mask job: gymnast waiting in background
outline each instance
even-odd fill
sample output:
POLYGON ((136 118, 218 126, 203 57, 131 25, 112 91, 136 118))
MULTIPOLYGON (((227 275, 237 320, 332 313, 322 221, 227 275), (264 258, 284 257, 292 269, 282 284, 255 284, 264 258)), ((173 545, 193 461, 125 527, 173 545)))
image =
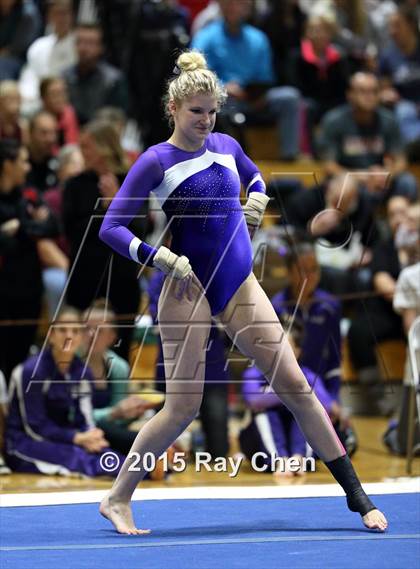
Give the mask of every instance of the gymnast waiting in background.
POLYGON ((327 292, 319 288, 321 271, 316 255, 314 244, 309 235, 303 234, 296 234, 295 242, 291 242, 284 256, 289 282, 287 288, 273 296, 271 301, 277 314, 280 318, 293 315, 293 319, 303 327, 304 331, 299 364, 312 370, 322 381, 334 404, 329 410, 330 418, 341 441, 350 456, 356 451, 356 439, 345 412, 340 403, 341 369, 341 334, 340 329, 341 305, 339 300, 327 292))
POLYGON ((101 453, 109 446, 102 430, 94 427, 91 404, 91 372, 77 356, 76 351, 80 347, 82 336, 79 311, 69 307, 64 307, 51 328, 48 346, 37 355, 29 358, 14 369, 11 378, 11 393, 6 432, 6 460, 13 471, 48 474, 66 474, 77 473, 91 476, 106 475, 100 464, 101 453))
MULTIPOLYGON (((226 92, 200 52, 183 52, 178 58, 174 77, 169 81, 164 107, 174 128, 169 140, 148 148, 134 165, 108 209, 99 236, 120 254, 138 263, 156 267, 167 275, 159 299, 159 325, 165 361, 166 397, 164 406, 139 432, 131 450, 142 454, 149 452, 159 457, 186 428, 196 416, 201 406, 204 385, 207 345, 213 317, 221 325, 240 351, 258 366, 296 418, 308 441, 346 492, 348 508, 361 514, 366 527, 385 530, 387 522, 366 495, 345 450, 340 442, 322 405, 313 393, 307 392, 307 381, 300 369, 272 306, 252 271, 253 260, 251 238, 262 220, 268 201, 262 176, 255 164, 247 157, 238 143, 229 136, 213 132, 217 112, 226 98, 226 92), (127 227, 147 200, 151 192, 159 199, 172 233, 171 250, 162 245, 157 249, 143 242, 127 227), (240 199, 241 183, 246 191, 247 201, 242 209, 240 199)), ((132 494, 146 472, 144 468, 133 472, 130 458, 125 461, 112 488, 101 503, 100 512, 113 523, 118 533, 140 534, 146 531, 135 527, 130 504, 132 494)))
MULTIPOLYGON (((270 471, 273 456, 284 458, 284 463, 278 463, 272 474, 277 478, 306 474, 302 458, 312 455, 312 450, 307 443, 303 434, 293 415, 282 402, 279 397, 268 384, 263 374, 254 366, 246 370, 243 375, 242 391, 244 400, 252 413, 250 422, 240 433, 239 437, 241 450, 250 461, 254 458, 255 464, 259 469, 267 465, 267 471, 270 471), (295 459, 294 464, 299 466, 291 468, 291 462, 286 460, 290 458, 295 459), (264 453, 264 455, 255 456, 256 453, 264 453)), ((337 405, 325 387, 321 378, 306 366, 300 367, 308 382, 308 393, 314 391, 319 400, 330 415, 334 412, 337 405)), ((287 337, 299 362, 304 335, 303 327, 297 322, 292 323, 285 318, 282 321, 283 328, 288 331, 287 337)), ((305 393, 300 394, 304 397, 305 393)))

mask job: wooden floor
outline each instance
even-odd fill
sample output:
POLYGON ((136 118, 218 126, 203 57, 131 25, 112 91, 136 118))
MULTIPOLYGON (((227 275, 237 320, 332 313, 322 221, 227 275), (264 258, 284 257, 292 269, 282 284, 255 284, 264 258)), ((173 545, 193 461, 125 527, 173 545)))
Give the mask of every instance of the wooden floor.
MULTIPOLYGON (((386 427, 386 420, 378 418, 370 418, 354 417, 354 423, 360 442, 359 447, 353 461, 362 482, 378 482, 390 478, 406 477, 405 464, 405 459, 390 455, 381 442, 381 437, 386 427)), ((4 493, 16 493, 87 490, 97 490, 109 488, 113 480, 107 478, 85 479, 76 478, 13 474, 0 477, 0 490, 4 493)), ((189 466, 184 473, 176 474, 162 482, 153 482, 147 481, 142 484, 146 487, 175 487, 220 485, 224 486, 231 485, 266 485, 274 483, 271 475, 255 473, 245 462, 236 478, 230 478, 227 473, 213 473, 204 472, 196 473, 193 466, 189 466)), ((322 464, 317 461, 317 471, 302 477, 296 477, 281 484, 301 484, 332 483, 332 477, 322 464)), ((420 460, 416 458, 413 469, 413 475, 420 476, 420 460)))

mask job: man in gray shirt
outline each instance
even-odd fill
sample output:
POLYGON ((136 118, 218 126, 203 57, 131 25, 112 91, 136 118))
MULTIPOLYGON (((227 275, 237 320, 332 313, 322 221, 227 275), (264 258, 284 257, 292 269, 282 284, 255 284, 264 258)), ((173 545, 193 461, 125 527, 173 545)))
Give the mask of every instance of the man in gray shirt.
POLYGON ((398 125, 392 112, 380 106, 379 91, 379 81, 373 73, 357 72, 352 76, 347 93, 348 103, 332 110, 325 115, 321 123, 318 142, 320 158, 324 160, 327 174, 333 176, 350 172, 372 197, 376 201, 386 198, 390 195, 404 195, 410 199, 415 199, 417 194, 416 178, 406 171, 407 166, 398 125))
POLYGON ((64 77, 68 86, 70 100, 76 111, 80 123, 83 124, 92 119, 96 111, 102 107, 107 106, 117 107, 127 112, 128 104, 128 90, 126 81, 121 71, 102 60, 103 48, 102 28, 95 24, 82 24, 77 26, 76 33, 76 47, 78 58, 78 63, 64 71, 64 77))

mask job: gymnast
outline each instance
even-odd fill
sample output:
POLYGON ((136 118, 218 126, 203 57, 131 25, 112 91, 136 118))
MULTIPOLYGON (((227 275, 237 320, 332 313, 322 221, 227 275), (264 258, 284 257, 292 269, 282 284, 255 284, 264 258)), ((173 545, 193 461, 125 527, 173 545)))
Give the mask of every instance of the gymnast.
MULTIPOLYGON (((158 317, 163 348, 167 386, 164 407, 140 430, 131 450, 142 456, 148 451, 158 457, 167 449, 197 415, 202 399, 207 341, 213 317, 223 327, 238 349, 254 362, 295 417, 309 444, 324 462, 345 492, 349 509, 360 514, 367 529, 385 530, 388 522, 365 493, 349 459, 334 430, 326 412, 313 392, 298 365, 271 303, 252 272, 251 237, 262 220, 268 200, 264 182, 258 169, 234 139, 226 135, 212 132, 218 111, 227 96, 216 75, 209 69, 203 54, 187 50, 179 56, 165 96, 165 107, 173 132, 168 140, 148 148, 134 164, 108 209, 100 230, 100 238, 119 253, 141 264, 157 267, 167 275, 159 300, 158 317), (172 235, 171 250, 164 246, 155 249, 135 236, 127 227, 152 191, 162 206, 172 235), (247 201, 242 209, 240 201, 241 183, 246 191, 247 201)), ((130 471, 134 459, 129 457, 124 463, 110 491, 101 502, 100 511, 122 534, 139 534, 149 532, 135 527, 130 504, 131 496, 145 473, 140 467, 130 471)))

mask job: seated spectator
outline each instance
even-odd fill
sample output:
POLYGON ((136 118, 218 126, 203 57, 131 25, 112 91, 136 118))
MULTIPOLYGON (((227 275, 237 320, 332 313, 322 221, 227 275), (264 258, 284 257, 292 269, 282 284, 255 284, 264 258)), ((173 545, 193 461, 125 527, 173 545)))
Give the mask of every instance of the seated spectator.
POLYGON ((407 334, 416 318, 420 315, 420 291, 419 287, 420 277, 420 262, 413 264, 403 269, 397 282, 393 305, 395 309, 402 317, 405 333, 407 334))
POLYGON ((49 0, 47 8, 47 20, 50 33, 35 40, 30 46, 27 53, 27 63, 23 68, 19 80, 19 86, 23 101, 23 107, 26 114, 38 111, 41 105, 39 87, 42 80, 52 76, 60 77, 65 69, 77 62, 75 43, 75 37, 73 31, 73 19, 72 0, 49 0))
POLYGON ((91 403, 91 388, 92 376, 90 371, 75 354, 82 341, 82 331, 79 312, 69 307, 64 307, 51 328, 48 338, 48 344, 39 354, 28 359, 14 369, 11 380, 11 394, 6 433, 6 459, 12 470, 19 472, 68 475, 74 473, 95 476, 107 474, 102 468, 100 462, 101 453, 109 446, 102 430, 94 427, 91 403))
POLYGON ((74 108, 69 104, 66 84, 63 79, 55 77, 49 77, 42 80, 40 86, 40 93, 43 104, 43 109, 53 115, 57 121, 57 127, 58 147, 68 144, 74 144, 78 143, 79 137, 79 127, 78 122, 74 108))
POLYGON ((319 288, 321 270, 317 258, 314 244, 310 239, 297 237, 297 243, 292 244, 285 258, 288 278, 288 285, 286 289, 274 295, 271 300, 274 308, 279 318, 293 317, 296 322, 301 326, 304 332, 300 357, 301 364, 308 367, 324 379, 328 390, 334 400, 338 403, 341 381, 341 335, 340 331, 341 305, 339 300, 328 293, 319 288))
POLYGON ((346 58, 332 43, 334 33, 335 21, 331 21, 325 16, 311 15, 307 21, 305 37, 302 41, 300 47, 292 52, 289 57, 290 61, 289 65, 290 69, 289 83, 297 88, 305 99, 306 117, 311 141, 313 141, 313 130, 325 113, 334 107, 345 102, 345 96, 349 72, 348 62, 346 58))
POLYGON ((54 237, 58 231, 55 221, 35 190, 25 188, 25 179, 30 168, 27 150, 16 141, 0 140, 0 316, 0 320, 14 320, 14 325, 0 326, 0 367, 8 379, 13 368, 27 357, 28 351, 34 340, 37 327, 36 321, 41 313, 42 281, 41 269, 37 249, 37 240, 44 237, 54 237), (21 320, 29 320, 30 322, 19 326, 21 320))
POLYGON ((405 6, 401 7, 389 17, 389 33, 394 43, 380 53, 379 62, 379 72, 382 79, 382 87, 381 98, 383 103, 394 107, 397 119, 402 135, 404 143, 410 143, 420 140, 420 45, 418 16, 414 10, 405 6))
POLYGON ((121 141, 126 126, 127 118, 123 110, 115 107, 102 107, 95 113, 94 118, 95 121, 107 122, 111 124, 117 131, 119 135, 121 141))
POLYGON ((40 111, 31 118, 29 130, 30 141, 28 146, 31 169, 28 175, 27 184, 35 188, 42 193, 49 189, 56 187, 58 183, 57 172, 57 161, 56 157, 58 129, 57 121, 54 115, 47 111, 40 111))
MULTIPOLYGON (((212 326, 210 330, 206 359, 205 382, 202 404, 200 410, 200 418, 205 438, 205 449, 213 458, 226 456, 229 450, 228 429, 228 391, 229 375, 226 369, 226 361, 223 338, 216 326, 212 326)), ((154 323, 158 323, 157 317, 158 311, 158 300, 166 276, 160 271, 154 271, 149 281, 148 291, 149 297, 149 311, 154 323)), ((165 392, 165 374, 162 345, 159 338, 159 353, 156 363, 155 381, 157 389, 165 392)))
POLYGON ((125 79, 121 71, 102 60, 103 50, 103 39, 101 27, 94 24, 79 24, 76 29, 76 39, 77 63, 65 70, 63 75, 68 87, 70 101, 75 109, 80 125, 92 120, 96 111, 104 106, 115 106, 127 112, 128 98, 128 93, 125 79))
POLYGON ((43 281, 49 316, 52 318, 61 300, 66 285, 69 266, 70 246, 64 234, 62 204, 64 185, 69 178, 79 175, 84 169, 84 160, 78 145, 69 145, 62 147, 57 156, 58 165, 57 172, 59 185, 55 188, 45 192, 43 198, 58 221, 60 232, 55 240, 41 238, 38 242, 38 252, 43 268, 43 281))
POLYGON ((375 353, 375 347, 377 343, 386 340, 403 338, 401 318, 393 311, 392 302, 398 277, 402 268, 401 255, 395 244, 395 239, 399 228, 406 223, 410 202, 404 196, 395 196, 388 201, 387 208, 387 216, 390 235, 386 240, 378 242, 374 249, 371 263, 373 288, 378 296, 365 299, 362 305, 355 310, 348 335, 349 347, 352 362, 356 370, 360 382, 367 385, 372 399, 381 413, 386 415, 392 411, 391 402, 386 396, 384 384, 380 382, 380 376, 378 364, 375 353))
POLYGON ((346 414, 340 403, 341 369, 342 364, 340 323, 341 317, 341 304, 338 299, 319 288, 321 269, 317 260, 315 244, 307 236, 302 235, 297 237, 297 242, 292 244, 285 258, 289 284, 285 290, 274 295, 271 301, 279 318, 284 320, 293 317, 295 323, 303 329, 303 335, 301 339, 299 361, 301 365, 313 371, 322 383, 333 403, 328 410, 332 422, 341 441, 350 455, 356 451, 356 439, 346 414))
POLYGON ((104 121, 112 124, 119 134, 120 142, 126 153, 127 159, 130 166, 136 161, 140 153, 139 137, 138 128, 135 121, 127 122, 127 117, 122 109, 114 107, 103 107, 96 112, 94 116, 94 121, 104 121))
POLYGON ((372 254, 371 249, 380 236, 375 222, 373 205, 367 194, 361 189, 353 178, 343 175, 339 175, 328 180, 322 186, 299 192, 291 197, 287 203, 286 221, 297 229, 308 232, 317 239, 316 250, 321 269, 321 287, 334 294, 349 294, 363 290, 370 290, 371 273, 368 268, 372 254))
POLYGON ((366 38, 371 44, 375 46, 376 50, 381 50, 389 44, 390 40, 388 25, 389 16, 397 10, 397 3, 392 0, 369 0, 369 3, 367 17, 366 38))
POLYGON ((3 449, 4 451, 4 435, 6 418, 7 414, 8 400, 6 382, 3 374, 0 369, 0 476, 10 474, 11 471, 6 464, 4 460, 3 449))
POLYGON ((299 93, 293 87, 273 87, 275 80, 272 62, 271 48, 267 36, 261 31, 254 27, 244 23, 250 14, 251 4, 249 0, 220 0, 219 3, 223 17, 205 27, 193 37, 192 46, 205 54, 210 69, 214 70, 224 84, 229 96, 228 100, 218 116, 218 120, 224 130, 232 130, 232 125, 238 127, 241 145, 246 146, 242 128, 244 117, 260 120, 263 114, 266 121, 268 114, 276 121, 279 139, 280 156, 284 160, 293 160, 299 155, 299 93))
MULTIPOLYGON (((63 198, 63 217, 65 233, 70 245, 71 276, 67 290, 67 301, 81 310, 88 308, 96 298, 108 297, 117 314, 131 315, 118 323, 122 326, 117 330, 122 344, 116 351, 127 360, 132 333, 132 325, 139 306, 140 294, 137 278, 138 266, 134 262, 119 255, 113 256, 108 248, 99 238, 99 232, 103 217, 109 204, 124 180, 127 170, 127 165, 124 152, 120 144, 118 133, 109 123, 96 121, 86 125, 81 132, 80 143, 87 170, 68 180, 65 186, 63 198)), ((146 203, 137 216, 131 223, 131 229, 143 241, 146 233, 148 204, 146 203)))
POLYGON ((420 243, 419 238, 420 216, 420 202, 417 201, 408 208, 407 217, 406 221, 399 226, 395 238, 395 244, 398 250, 402 266, 404 267, 415 264, 420 261, 420 243))
MULTIPOLYGON (((222 13, 220 5, 220 0, 206 0, 206 6, 198 12, 192 24, 191 31, 191 35, 193 36, 200 30, 221 17, 222 13)), ((265 19, 269 10, 268 4, 264 1, 262 2, 251 0, 251 7, 247 19, 250 23, 254 21, 256 25, 265 19)), ((184 5, 186 1, 190 3, 194 0, 182 0, 178 3, 184 5)), ((197 5, 197 0, 195 0, 195 5, 197 5)), ((202 2, 202 0, 198 0, 198 2, 202 2)))
POLYGON ((419 280, 416 278, 419 270, 420 256, 420 201, 409 206, 405 223, 402 223, 397 234, 396 243, 399 248, 399 252, 403 251, 403 261, 405 264, 404 268, 397 282, 394 298, 394 310, 402 313, 404 329, 407 334, 415 318, 419 315, 420 309, 419 301, 420 295, 419 280))
MULTIPOLYGON (((43 194, 43 198, 46 203, 59 222, 62 229, 63 221, 63 193, 66 182, 70 179, 82 173, 85 169, 85 163, 83 155, 78 145, 67 145, 62 147, 57 155, 57 171, 58 183, 57 187, 48 190, 43 194)), ((64 232, 58 236, 57 243, 63 252, 68 255, 70 251, 70 247, 65 237, 64 232)))
POLYGON ((316 0, 309 3, 308 16, 317 15, 326 15, 330 18, 334 19, 337 23, 333 40, 334 44, 340 48, 348 57, 352 73, 364 67, 366 60, 366 52, 367 42, 365 36, 367 15, 366 0, 316 0))
POLYGON ((26 145, 29 139, 27 122, 20 116, 20 98, 17 83, 13 81, 2 81, 0 84, 0 139, 14 139, 26 145))
POLYGON ((142 416, 145 410, 153 408, 162 401, 163 397, 159 396, 152 401, 135 394, 129 395, 130 368, 127 362, 110 349, 115 345, 117 338, 114 328, 115 313, 107 306, 105 301, 97 300, 83 315, 83 321, 87 326, 83 344, 84 358, 93 376, 92 394, 93 416, 95 423, 104 433, 112 448, 124 454, 128 453, 139 431, 129 429, 130 423, 142 416))
POLYGON ((39 12, 36 3, 32 0, 0 0, 0 81, 7 79, 17 80, 21 68, 25 60, 27 50, 29 46, 36 38, 41 30, 41 21, 39 12))
POLYGON ((348 93, 348 104, 332 110, 325 115, 321 123, 319 138, 319 155, 325 162, 327 175, 335 175, 346 172, 354 172, 351 176, 361 184, 376 202, 385 200, 391 195, 405 195, 410 199, 415 199, 417 194, 417 183, 415 177, 406 170, 407 166, 398 125, 391 112, 380 107, 378 79, 372 73, 358 72, 351 77, 348 93))
MULTIPOLYGON (((405 333, 408 333, 415 319, 420 316, 420 261, 403 269, 397 281, 393 305, 396 312, 401 315, 405 333)), ((408 361, 408 353, 405 369, 403 390, 398 412, 397 418, 390 421, 388 428, 383 437, 384 443, 392 453, 402 455, 407 454, 407 441, 409 408, 409 404, 413 382, 411 366, 408 361)), ((420 442, 420 430, 417 420, 414 435, 414 445, 418 453, 420 442)), ((420 368, 420 355, 418 349, 416 353, 418 370, 420 368)), ((420 215, 417 222, 420 223, 420 215)), ((420 340, 417 336, 417 341, 420 340)))

